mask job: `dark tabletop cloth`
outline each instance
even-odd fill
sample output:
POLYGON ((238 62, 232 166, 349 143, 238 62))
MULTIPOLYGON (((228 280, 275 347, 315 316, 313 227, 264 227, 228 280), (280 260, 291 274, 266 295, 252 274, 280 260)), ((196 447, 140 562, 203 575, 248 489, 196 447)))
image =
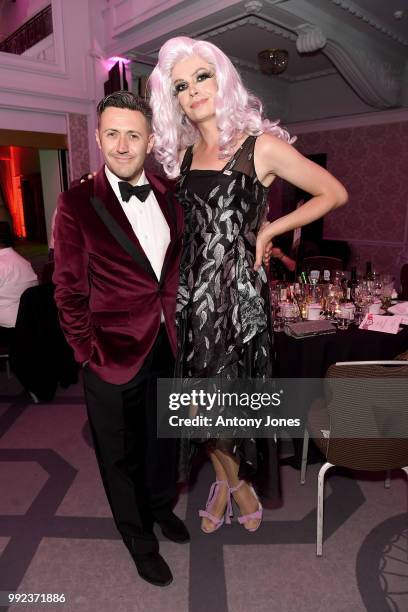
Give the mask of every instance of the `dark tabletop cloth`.
POLYGON ((408 327, 405 327, 396 335, 358 329, 354 324, 348 330, 338 331, 334 334, 317 336, 300 339, 294 339, 283 332, 275 334, 276 366, 276 376, 284 378, 318 378, 324 376, 329 366, 337 362, 345 361, 388 360, 393 359, 398 355, 408 350, 408 327))
MULTIPOLYGON (((278 378, 311 378, 316 379, 324 377, 329 366, 337 362, 348 361, 390 360, 408 350, 408 326, 395 335, 358 329, 354 324, 348 330, 338 331, 334 334, 317 336, 300 339, 295 339, 282 332, 275 334, 275 342, 276 360, 275 371, 278 378)), ((321 388, 317 380, 310 383, 302 381, 288 390, 286 397, 287 403, 290 407, 290 417, 301 418, 302 422, 306 420, 308 411, 314 400, 319 397, 321 388)), ((289 464, 300 470, 303 441, 303 437, 293 438, 294 457, 290 458, 289 464)), ((308 462, 322 461, 324 457, 309 443, 308 462)))

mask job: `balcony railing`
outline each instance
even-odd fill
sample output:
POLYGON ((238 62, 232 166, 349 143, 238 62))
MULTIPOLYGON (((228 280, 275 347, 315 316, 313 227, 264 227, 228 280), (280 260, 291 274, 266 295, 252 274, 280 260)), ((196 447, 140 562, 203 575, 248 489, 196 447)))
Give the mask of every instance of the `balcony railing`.
POLYGON ((52 12, 52 8, 50 4, 26 22, 17 30, 0 43, 0 51, 20 55, 33 46, 48 36, 53 33, 52 12))

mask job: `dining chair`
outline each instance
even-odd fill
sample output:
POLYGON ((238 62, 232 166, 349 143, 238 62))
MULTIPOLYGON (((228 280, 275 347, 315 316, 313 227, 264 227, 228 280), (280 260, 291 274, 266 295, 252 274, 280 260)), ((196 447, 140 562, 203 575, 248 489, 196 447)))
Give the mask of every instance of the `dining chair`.
POLYGON ((401 267, 400 275, 401 287, 401 293, 400 295, 401 299, 408 299, 408 262, 401 267))
POLYGON ((4 345, 0 345, 0 359, 5 359, 6 373, 8 379, 12 378, 11 377, 10 365, 9 356, 9 348, 4 345))
MULTIPOLYGON (((325 475, 330 468, 338 466, 355 470, 374 471, 385 471, 387 475, 394 469, 402 469, 408 475, 408 361, 400 360, 384 361, 342 362, 329 367, 325 380, 325 397, 314 402, 309 413, 307 423, 307 433, 304 440, 303 458, 307 457, 307 446, 310 435, 326 459, 318 474, 316 555, 322 556, 325 475)), ((305 475, 305 465, 302 460, 302 477, 304 483, 305 475)))
POLYGON ((339 258, 327 256, 317 255, 313 256, 305 257, 300 264, 302 268, 311 270, 315 269, 320 270, 328 269, 331 272, 335 270, 343 270, 343 261, 339 258))
POLYGON ((43 402, 52 401, 59 385, 66 387, 78 380, 78 366, 75 361, 72 349, 68 344, 62 332, 58 317, 58 312, 54 298, 54 287, 50 282, 27 288, 21 296, 17 317, 13 342, 10 351, 10 361, 12 370, 16 378, 36 403, 36 399, 43 402))

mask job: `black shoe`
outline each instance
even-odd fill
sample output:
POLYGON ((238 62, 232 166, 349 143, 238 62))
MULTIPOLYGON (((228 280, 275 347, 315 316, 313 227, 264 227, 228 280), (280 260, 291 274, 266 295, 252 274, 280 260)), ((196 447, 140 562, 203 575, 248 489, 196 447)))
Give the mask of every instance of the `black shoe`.
POLYGON ((182 520, 178 517, 172 512, 169 512, 166 518, 156 519, 156 521, 160 527, 162 532, 165 537, 172 541, 179 543, 185 543, 190 541, 190 536, 188 531, 182 520))
POLYGON ((125 544, 135 563, 138 572, 141 577, 148 582, 156 586, 167 586, 172 582, 173 578, 169 567, 161 555, 157 552, 140 553, 137 549, 137 541, 131 536, 122 535, 125 544))
POLYGON ((167 586, 174 580, 170 569, 166 562, 160 554, 155 552, 152 552, 141 555, 132 555, 134 561, 138 572, 141 578, 156 586, 167 586))

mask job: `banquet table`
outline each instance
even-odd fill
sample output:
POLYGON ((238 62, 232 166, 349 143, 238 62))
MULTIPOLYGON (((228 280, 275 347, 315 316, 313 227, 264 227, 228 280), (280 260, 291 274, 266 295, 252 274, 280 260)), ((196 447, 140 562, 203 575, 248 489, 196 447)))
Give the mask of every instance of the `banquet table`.
POLYGON ((283 378, 319 378, 324 376, 329 366, 337 362, 346 361, 389 360, 408 350, 408 327, 404 327, 400 332, 394 335, 381 332, 358 329, 355 325, 351 325, 347 330, 338 330, 333 334, 322 335, 299 339, 291 337, 282 332, 275 333, 276 376, 283 378))
MULTIPOLYGON (((358 329, 355 325, 351 325, 347 330, 338 330, 333 334, 321 335, 298 339, 292 337, 283 332, 276 333, 274 338, 275 352, 275 376, 281 378, 314 379, 323 378, 329 366, 337 362, 346 361, 391 360, 408 350, 408 327, 404 327, 401 331, 394 335, 375 331, 363 330, 358 329)), ((305 419, 305 405, 311 405, 315 397, 315 387, 309 385, 305 380, 301 387, 300 380, 287 397, 291 412, 290 416, 305 419), (303 407, 298 402, 302 395, 303 407)), ((300 470, 303 438, 293 438, 294 456, 285 462, 300 470)), ((309 446, 308 463, 322 460, 322 457, 312 443, 309 446)))

